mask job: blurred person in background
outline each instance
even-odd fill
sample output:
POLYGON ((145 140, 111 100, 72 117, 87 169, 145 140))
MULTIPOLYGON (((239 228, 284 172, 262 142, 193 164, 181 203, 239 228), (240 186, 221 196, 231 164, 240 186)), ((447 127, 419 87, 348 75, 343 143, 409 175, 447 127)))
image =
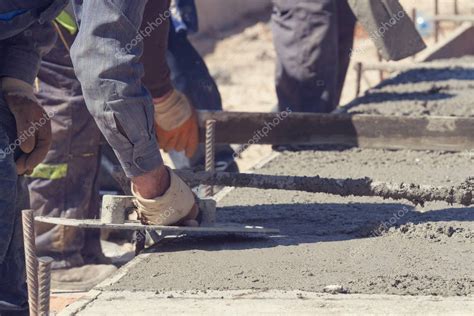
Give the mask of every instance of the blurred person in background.
POLYGON ((338 106, 350 60, 351 50, 353 44, 356 19, 346 0, 273 0, 272 29, 277 56, 276 87, 279 111, 283 111, 288 107, 294 112, 330 113, 338 106))

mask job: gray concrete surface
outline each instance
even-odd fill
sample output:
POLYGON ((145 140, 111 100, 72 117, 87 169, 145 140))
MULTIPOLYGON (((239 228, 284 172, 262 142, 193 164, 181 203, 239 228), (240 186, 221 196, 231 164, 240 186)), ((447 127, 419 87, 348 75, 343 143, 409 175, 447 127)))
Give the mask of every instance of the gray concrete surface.
MULTIPOLYGON (((267 239, 253 239, 240 236, 226 237, 181 238, 162 245, 154 253, 106 290, 118 291, 129 290, 147 291, 159 289, 169 291, 271 289, 322 292, 326 285, 339 284, 347 288, 350 293, 447 296, 472 295, 474 286, 474 209, 442 203, 428 203, 424 208, 414 207, 408 203, 391 202, 377 198, 344 198, 322 194, 252 189, 235 189, 219 203, 218 220, 276 227, 281 230, 282 235, 267 239)), ((458 153, 320 148, 320 150, 283 154, 259 170, 264 173, 286 175, 316 175, 339 178, 358 178, 367 176, 379 181, 416 183, 434 185, 455 185, 474 175, 474 153, 469 151, 458 153)), ((396 115, 444 115, 473 116, 471 85, 474 79, 473 70, 455 69, 453 71, 439 70, 435 72, 409 71, 385 82, 373 91, 352 104, 351 112, 396 115)))
POLYGON ((345 108, 349 113, 358 114, 398 115, 407 116, 443 116, 474 117, 474 107, 472 103, 474 99, 474 69, 465 69, 456 65, 474 63, 474 56, 466 56, 466 57, 453 60, 439 60, 438 63, 451 64, 452 68, 442 69, 416 69, 404 72, 390 79, 386 80, 379 85, 367 91, 365 95, 348 104, 345 108))
MULTIPOLYGON (((414 208, 409 204, 391 202, 376 198, 342 198, 337 196, 273 190, 235 189, 219 203, 218 220, 279 228, 283 235, 268 239, 255 239, 238 236, 226 237, 181 238, 159 246, 154 253, 117 282, 106 289, 115 291, 130 290, 139 291, 164 290, 168 291, 270 289, 322 292, 324 287, 330 284, 341 284, 352 293, 451 296, 472 294, 474 285, 474 209, 440 203, 429 203, 423 208, 414 208)), ((285 153, 260 170, 266 174, 315 175, 337 177, 357 177, 368 176, 378 180, 398 182, 402 181, 440 185, 462 182, 468 175, 472 175, 474 156, 469 153, 449 153, 350 149, 292 153, 285 153)))

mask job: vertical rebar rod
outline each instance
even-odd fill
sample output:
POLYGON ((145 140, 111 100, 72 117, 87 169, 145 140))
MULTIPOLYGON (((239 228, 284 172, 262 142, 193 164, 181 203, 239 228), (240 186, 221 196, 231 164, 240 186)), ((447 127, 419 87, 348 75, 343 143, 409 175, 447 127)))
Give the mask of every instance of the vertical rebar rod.
MULTIPOLYGON (((415 29, 417 26, 417 10, 418 9, 414 8, 412 10, 412 20, 415 25, 415 29)), ((416 59, 416 55, 415 53, 412 57, 412 59, 416 59)))
POLYGON ((34 215, 33 210, 24 210, 22 213, 22 219, 24 242, 25 260, 27 276, 27 281, 29 301, 30 315, 34 316, 38 316, 38 261, 36 255, 35 237, 34 220, 34 215))
MULTIPOLYGON (((209 172, 215 172, 215 128, 216 120, 206 120, 206 149, 205 166, 205 170, 209 172)), ((213 195, 213 185, 209 185, 205 187, 205 195, 209 197, 213 195)))
MULTIPOLYGON (((379 70, 379 77, 380 81, 383 81, 384 79, 384 72, 383 70, 379 70)), ((377 55, 379 63, 380 61, 381 63, 383 59, 382 55, 378 49, 377 51, 377 55)))
POLYGON ((362 76, 363 66, 362 62, 357 62, 355 66, 356 74, 356 91, 355 96, 356 98, 359 97, 361 90, 361 86, 362 76))
MULTIPOLYGON (((434 38, 436 44, 439 40, 439 30, 440 24, 439 26, 439 21, 435 20, 437 21, 434 21, 434 38)), ((438 0, 434 0, 434 13, 435 17, 439 15, 439 2, 438 0)))
POLYGON ((38 265, 38 283, 39 287, 38 300, 38 304, 39 308, 38 313, 39 316, 49 316, 50 310, 50 299, 51 277, 51 266, 53 259, 49 257, 43 257, 38 260, 39 264, 38 265))

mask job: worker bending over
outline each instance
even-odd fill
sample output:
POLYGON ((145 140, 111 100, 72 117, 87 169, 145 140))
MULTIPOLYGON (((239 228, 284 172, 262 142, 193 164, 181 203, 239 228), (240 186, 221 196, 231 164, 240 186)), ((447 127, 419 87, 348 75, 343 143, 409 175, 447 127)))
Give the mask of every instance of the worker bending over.
MULTIPOLYGON (((162 51, 154 59, 161 69, 163 94, 154 100, 141 81, 144 71, 140 60, 143 50, 143 43, 137 39, 147 0, 78 1, 74 2, 79 31, 75 42, 71 48, 71 56, 76 74, 81 84, 86 103, 99 128, 113 149, 132 184, 132 191, 136 198, 140 217, 143 223, 197 225, 198 209, 191 189, 168 168, 164 166, 158 148, 158 141, 164 149, 184 150, 189 157, 193 154, 198 144, 198 132, 196 114, 185 96, 174 90, 166 92, 165 88, 171 86, 165 58, 167 37, 163 37, 162 51)), ((20 210, 27 207, 23 175, 32 173, 48 152, 51 142, 51 132, 49 116, 39 105, 33 93, 33 86, 41 58, 54 44, 56 34, 51 22, 67 4, 67 0, 5 0, 0 3, 0 84, 0 171, 1 175, 0 202, 0 310, 20 310, 28 308, 24 276, 24 265, 21 235, 20 210)), ((163 20, 162 27, 167 29, 169 21, 163 20)))

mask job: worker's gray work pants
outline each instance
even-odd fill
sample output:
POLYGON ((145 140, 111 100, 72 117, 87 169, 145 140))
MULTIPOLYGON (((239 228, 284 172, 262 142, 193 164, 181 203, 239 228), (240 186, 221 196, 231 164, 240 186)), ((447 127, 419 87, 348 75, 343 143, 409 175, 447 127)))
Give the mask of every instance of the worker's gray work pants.
MULTIPOLYGON (((99 203, 97 180, 100 158, 99 154, 100 132, 93 118, 88 111, 82 93, 80 84, 75 75, 68 51, 62 41, 58 40, 53 50, 43 60, 38 77, 38 88, 37 97, 46 111, 51 114, 52 133, 53 137, 51 149, 43 162, 37 167, 28 179, 32 207, 37 215, 83 219, 84 218, 97 218, 99 214, 99 203)), ((55 268, 78 266, 84 264, 81 252, 90 251, 87 255, 101 254, 99 231, 85 231, 72 227, 39 223, 36 227, 37 238, 36 242, 38 254, 52 256, 55 260, 55 268), (91 243, 84 247, 87 236, 91 243)), ((73 38, 64 30, 63 34, 71 43, 73 38)))
POLYGON ((311 112, 328 113, 335 109, 338 105, 349 63, 354 34, 355 18, 346 0, 273 0, 274 6, 272 18, 272 25, 274 37, 274 43, 277 54, 276 89, 280 112, 288 107, 295 112, 311 112))
POLYGON ((25 276, 25 267, 21 218, 21 211, 28 208, 29 206, 26 184, 23 177, 18 177, 15 164, 15 157, 19 152, 18 142, 17 141, 15 119, 9 110, 0 91, 0 314, 2 314, 2 302, 15 305, 19 308, 27 308, 28 306, 25 276))

